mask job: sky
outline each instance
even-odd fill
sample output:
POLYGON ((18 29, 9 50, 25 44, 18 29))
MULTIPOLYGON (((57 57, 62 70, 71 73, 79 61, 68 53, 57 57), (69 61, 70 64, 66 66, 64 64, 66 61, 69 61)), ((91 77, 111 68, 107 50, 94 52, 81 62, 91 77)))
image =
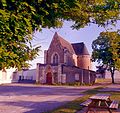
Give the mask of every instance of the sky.
MULTIPOLYGON (((48 49, 55 32, 56 32, 62 37, 66 40, 71 43, 75 43, 84 42, 91 56, 92 50, 92 46, 91 48, 92 41, 96 39, 99 36, 100 32, 105 31, 105 28, 99 27, 97 25, 93 24, 89 26, 87 26, 78 30, 73 30, 70 26, 74 25, 73 24, 73 22, 71 22, 65 21, 63 26, 61 27, 63 28, 53 29, 54 28, 49 29, 45 28, 40 32, 35 32, 32 42, 34 46, 40 45, 41 47, 41 51, 39 52, 39 56, 34 60, 31 62, 29 62, 31 65, 30 69, 35 69, 36 67, 36 63, 44 63, 44 50, 47 50, 48 49)), ((95 68, 97 64, 98 63, 92 63, 92 69, 95 70, 97 69, 95 68)), ((120 25, 120 23, 119 23, 116 28, 118 28, 120 25)))

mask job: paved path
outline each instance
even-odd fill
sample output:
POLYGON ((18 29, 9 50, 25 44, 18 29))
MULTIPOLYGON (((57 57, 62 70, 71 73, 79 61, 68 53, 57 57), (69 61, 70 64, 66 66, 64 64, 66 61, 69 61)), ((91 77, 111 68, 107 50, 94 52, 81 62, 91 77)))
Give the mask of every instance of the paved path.
POLYGON ((99 90, 100 91, 109 91, 107 92, 111 91, 115 91, 120 92, 120 84, 109 84, 111 85, 106 85, 108 86, 104 88, 99 90))
POLYGON ((0 113, 42 113, 46 111, 51 110, 57 107, 66 103, 66 102, 74 100, 74 99, 82 96, 84 95, 80 93, 82 92, 99 86, 92 86, 76 87, 58 86, 49 86, 41 85, 23 84, 8 84, 6 85, 1 85, 0 88, 0 113))

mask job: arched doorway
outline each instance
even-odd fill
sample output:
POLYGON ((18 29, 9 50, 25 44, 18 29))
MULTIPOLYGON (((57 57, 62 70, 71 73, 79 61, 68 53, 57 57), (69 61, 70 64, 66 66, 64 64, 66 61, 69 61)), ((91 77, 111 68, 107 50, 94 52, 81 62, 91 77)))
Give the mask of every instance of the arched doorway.
POLYGON ((50 72, 48 72, 46 76, 46 83, 48 84, 52 84, 52 73, 50 72))

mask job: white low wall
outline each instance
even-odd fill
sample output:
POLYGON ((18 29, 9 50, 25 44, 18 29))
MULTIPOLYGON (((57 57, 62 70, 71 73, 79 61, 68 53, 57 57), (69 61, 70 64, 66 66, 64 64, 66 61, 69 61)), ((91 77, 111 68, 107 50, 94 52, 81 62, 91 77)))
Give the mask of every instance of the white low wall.
MULTIPOLYGON (((115 71, 114 78, 116 79, 120 79, 120 71, 115 71)), ((111 73, 108 71, 106 71, 105 78, 111 78, 111 73)))
POLYGON ((27 80, 36 80, 36 69, 30 69, 32 70, 19 71, 18 74, 19 76, 23 76, 21 77, 27 80))
POLYGON ((18 81, 18 77, 17 73, 13 73, 16 71, 16 68, 11 68, 9 69, 5 69, 5 71, 2 71, 1 69, 0 74, 0 84, 7 83, 17 82, 18 81))

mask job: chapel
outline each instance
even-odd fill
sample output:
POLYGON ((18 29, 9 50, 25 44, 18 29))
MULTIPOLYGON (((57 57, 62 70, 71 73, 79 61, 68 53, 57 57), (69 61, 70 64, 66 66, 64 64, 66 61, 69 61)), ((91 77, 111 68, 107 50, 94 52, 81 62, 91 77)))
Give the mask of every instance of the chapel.
POLYGON ((44 51, 44 64, 38 63, 37 64, 37 69, 36 82, 38 82, 42 84, 59 84, 80 82, 82 84, 90 84, 95 82, 96 74, 95 72, 91 70, 91 58, 86 46, 84 43, 85 42, 74 43, 70 43, 59 35, 56 31, 55 33, 48 49, 44 51))

